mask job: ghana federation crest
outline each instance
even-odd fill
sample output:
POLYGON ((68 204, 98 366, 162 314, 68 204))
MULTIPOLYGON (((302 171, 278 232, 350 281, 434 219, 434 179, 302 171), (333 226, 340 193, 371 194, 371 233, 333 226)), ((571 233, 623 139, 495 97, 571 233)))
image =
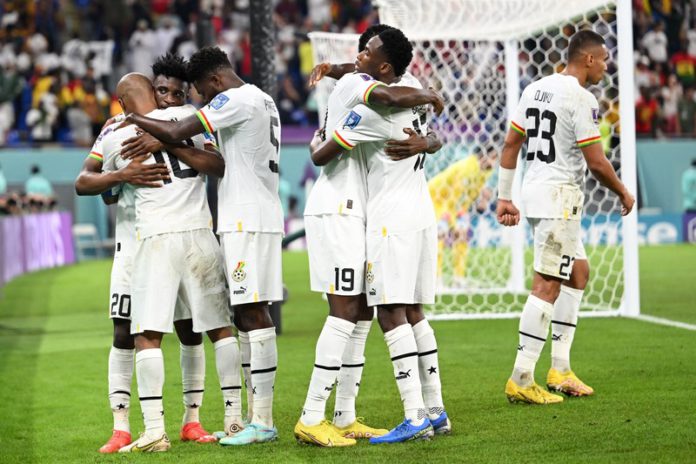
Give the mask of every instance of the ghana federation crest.
POLYGON ((368 283, 372 283, 374 280, 374 274, 372 269, 373 265, 373 263, 368 263, 367 265, 366 274, 365 278, 368 283))
POLYGON ((237 267, 233 270, 231 275, 232 279, 236 282, 241 282, 245 279, 247 275, 245 271, 244 272, 245 262, 242 261, 238 262, 237 267))

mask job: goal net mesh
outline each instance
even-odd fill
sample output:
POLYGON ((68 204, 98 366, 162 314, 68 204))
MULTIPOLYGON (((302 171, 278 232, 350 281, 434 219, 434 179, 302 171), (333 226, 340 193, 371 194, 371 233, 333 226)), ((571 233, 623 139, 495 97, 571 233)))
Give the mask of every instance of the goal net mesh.
MULTIPOLYGON (((380 22, 401 28, 414 45, 414 58, 408 70, 427 87, 433 87, 443 95, 445 102, 444 114, 430 119, 429 126, 443 142, 443 149, 428 158, 425 167, 438 221, 438 286, 436 303, 429 308, 431 315, 443 318, 510 317, 520 312, 529 292, 532 275, 531 231, 524 220, 518 228, 505 228, 497 224, 495 213, 498 162, 505 135, 509 126, 509 116, 526 84, 563 69, 568 40, 576 30, 590 28, 603 36, 610 52, 609 69, 603 82, 590 88, 600 103, 600 130, 606 155, 617 170, 621 167, 618 109, 617 31, 615 6, 604 1, 506 0, 378 0, 380 22), (508 88, 517 94, 508 95, 508 88)), ((618 199, 588 175, 583 223, 583 238, 591 269, 590 281, 586 289, 581 309, 586 314, 614 314, 618 311, 623 293, 622 226, 618 199)), ((355 61, 358 36, 351 34, 310 33, 315 62, 345 63, 355 61)), ((317 98, 321 114, 335 81, 325 78, 318 85, 317 98)), ((522 152, 517 171, 524 171, 526 156, 522 152)))

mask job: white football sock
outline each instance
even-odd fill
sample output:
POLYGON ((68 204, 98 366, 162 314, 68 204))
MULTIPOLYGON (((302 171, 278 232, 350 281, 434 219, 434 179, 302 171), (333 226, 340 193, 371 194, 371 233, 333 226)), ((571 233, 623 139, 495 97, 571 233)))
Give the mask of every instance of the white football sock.
POLYGON ((239 349, 236 338, 228 337, 219 340, 214 343, 217 371, 223 397, 224 405, 224 422, 225 430, 227 433, 229 425, 236 422, 241 424, 242 420, 240 357, 239 349))
POLYGON ((138 392, 145 425, 145 433, 149 436, 154 438, 160 436, 165 432, 162 393, 164 381, 164 365, 162 351, 161 349, 147 349, 136 353, 136 372, 138 388, 138 392))
POLYGON ((337 378, 336 397, 333 422, 337 427, 346 427, 352 424, 356 421, 356 414, 355 403, 358 393, 365 361, 364 353, 366 341, 372 324, 372 320, 367 321, 358 321, 344 350, 341 367, 337 378))
POLYGON ((437 344, 433 330, 426 319, 424 319, 413 326, 414 335, 418 349, 418 356, 419 372, 424 402, 427 409, 429 418, 434 419, 438 418, 444 411, 441 389, 440 372, 437 349, 437 344))
POLYGON ((249 421, 251 421, 253 414, 253 387, 251 383, 251 363, 250 365, 251 351, 249 341, 249 337, 247 332, 238 331, 238 336, 240 345, 241 363, 244 378, 244 382, 247 398, 247 412, 246 416, 249 421))
POLYGON ((343 354, 355 326, 352 322, 332 316, 328 316, 316 344, 315 355, 315 362, 301 418, 302 423, 309 426, 318 425, 325 417, 325 407, 337 378, 341 366, 343 354))
POLYGON ((403 324, 383 335, 388 347, 394 370, 395 377, 403 405, 406 419, 410 419, 413 425, 421 425, 427 416, 423 400, 418 372, 418 351, 411 324, 403 324))
POLYGON ((275 327, 253 330, 248 332, 251 354, 250 361, 251 367, 252 391, 254 398, 252 422, 269 427, 273 426, 272 410, 274 389, 274 383, 277 366, 277 352, 275 327))
POLYGON ((553 308, 552 304, 530 294, 525 304, 519 323, 519 345, 512 376, 514 382, 523 387, 531 386, 534 382, 534 370, 546 340, 553 308))
POLYGON ((199 409, 202 404, 203 398, 205 379, 205 355, 203 343, 196 345, 189 346, 180 344, 180 363, 182 376, 183 402, 185 407, 182 425, 192 422, 200 422, 199 415, 199 409))
POLYGON ((570 359, 570 352, 577 324, 578 314, 584 291, 572 288, 562 285, 559 296, 554 305, 552 321, 552 367, 562 372, 567 372, 571 370, 570 359))
POLYGON ((109 399, 110 405, 113 415, 114 425, 112 428, 130 433, 129 422, 128 418, 135 351, 134 349, 120 349, 112 346, 109 354, 108 369, 108 379, 109 399))

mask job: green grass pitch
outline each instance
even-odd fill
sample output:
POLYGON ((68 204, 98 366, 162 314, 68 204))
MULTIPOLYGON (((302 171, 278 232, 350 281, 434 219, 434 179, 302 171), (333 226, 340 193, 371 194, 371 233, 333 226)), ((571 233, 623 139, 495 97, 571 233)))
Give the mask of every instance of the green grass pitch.
MULTIPOLYGON (((517 320, 433 322, 439 347, 445 405, 453 422, 453 435, 424 442, 375 447, 364 443, 350 449, 322 449, 297 445, 291 432, 301 410, 312 367, 315 343, 327 311, 321 297, 308 291, 307 255, 289 252, 284 256, 285 278, 291 297, 283 309, 284 334, 278 340, 279 362, 274 413, 281 439, 274 443, 234 449, 179 442, 178 435, 182 410, 178 344, 172 335, 164 339, 166 369, 165 402, 167 429, 173 444, 171 452, 160 455, 101 455, 96 451, 111 433, 111 414, 108 407, 106 377, 111 325, 106 316, 110 261, 97 261, 23 276, 2 289, 0 311, 0 463, 81 463, 168 462, 176 463, 329 462, 548 462, 694 462, 696 458, 696 332, 621 318, 581 320, 572 357, 575 371, 598 391, 594 398, 570 399, 559 405, 540 407, 507 404, 502 390, 511 370, 517 343, 517 320)), ((696 324, 696 246, 641 248, 641 287, 643 312, 696 324)), ((358 401, 358 414, 374 425, 391 428, 402 420, 402 411, 387 352, 379 328, 375 322, 366 349, 367 362, 358 401)), ((201 412, 203 425, 211 431, 221 427, 222 407, 210 342, 205 342, 208 361, 205 400, 201 412)), ((131 424, 135 435, 143 428, 136 398, 131 406, 131 424)), ((541 383, 549 366, 548 345, 537 368, 537 380, 541 383)))

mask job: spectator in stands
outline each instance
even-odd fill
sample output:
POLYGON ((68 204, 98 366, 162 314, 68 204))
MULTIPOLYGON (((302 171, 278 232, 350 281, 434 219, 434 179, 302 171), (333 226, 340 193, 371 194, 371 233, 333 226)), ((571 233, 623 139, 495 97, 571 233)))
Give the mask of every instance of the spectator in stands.
POLYGON ((151 77, 151 67, 154 60, 157 55, 158 46, 156 37, 153 31, 149 28, 147 20, 141 18, 137 24, 137 28, 132 34, 128 43, 131 54, 131 67, 132 71, 142 73, 151 77))
POLYGON ((696 134, 696 95, 693 87, 691 86, 686 87, 684 96, 678 101, 678 110, 680 134, 683 136, 692 137, 696 134))
POLYGON ((40 195, 44 197, 52 197, 54 193, 52 186, 49 180, 41 174, 41 171, 39 165, 33 165, 31 168, 31 175, 27 180, 25 184, 25 190, 28 195, 40 195))
POLYGON ((677 135, 680 133, 678 112, 678 104, 682 96, 682 88, 675 74, 671 74, 668 79, 667 85, 661 88, 661 95, 663 103, 662 108, 662 129, 665 135, 677 135))
POLYGON ((668 60, 668 38, 664 31, 664 22, 659 21, 653 25, 653 29, 647 33, 646 33, 641 42, 642 46, 646 49, 649 57, 653 62, 660 63, 666 63, 668 60))
POLYGON ((677 76, 682 85, 686 86, 693 85, 696 81, 696 57, 689 55, 686 51, 686 47, 684 44, 678 52, 674 54, 670 60, 671 65, 674 69, 677 76))
POLYGON ((58 99, 56 93, 49 91, 43 93, 38 102, 36 107, 28 111, 26 117, 27 126, 31 129, 31 136, 33 141, 40 142, 46 142, 53 141, 54 137, 54 127, 59 117, 58 99))
POLYGON ((636 105, 636 134, 641 135, 656 136, 657 124, 656 125, 659 115, 659 106, 652 90, 646 87, 642 87, 640 90, 641 97, 636 105))
POLYGON ((21 76, 17 73, 14 61, 9 58, 0 69, 0 147, 4 144, 9 131, 13 127, 15 120, 15 112, 14 103, 21 93, 24 85, 24 81, 21 76))
POLYGON ((696 213, 696 158, 692 160, 691 165, 682 175, 682 184, 683 206, 685 213, 696 213))

